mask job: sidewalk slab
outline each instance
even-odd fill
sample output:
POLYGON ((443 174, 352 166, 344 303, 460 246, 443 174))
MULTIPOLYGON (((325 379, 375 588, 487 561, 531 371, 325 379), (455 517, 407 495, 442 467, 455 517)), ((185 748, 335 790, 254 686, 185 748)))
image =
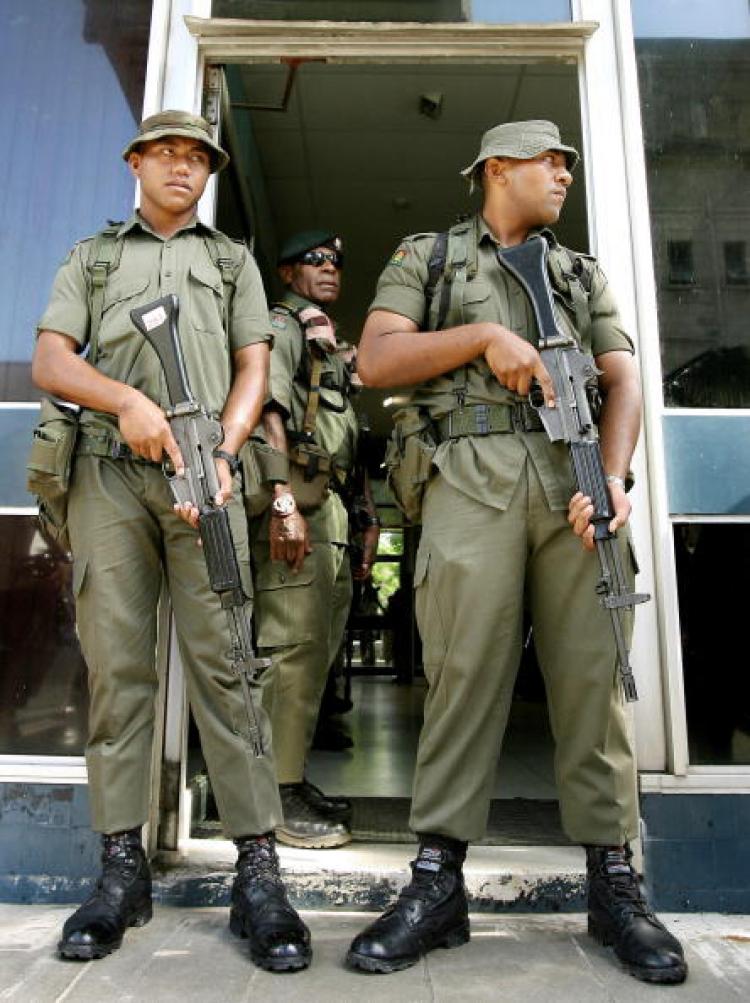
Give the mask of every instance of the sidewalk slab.
POLYGON ((314 960, 310 970, 290 975, 271 975, 252 965, 244 942, 229 934, 226 908, 183 909, 158 905, 151 924, 128 931, 123 949, 97 963, 62 962, 55 956, 55 945, 69 906, 0 905, 0 1000, 21 1003, 87 1003, 152 1000, 156 1003, 299 1003, 440 1003, 508 1000, 535 1003, 636 1003, 666 999, 683 1003, 736 1003, 750 998, 750 917, 709 914, 678 914, 662 917, 684 944, 692 973, 681 988, 643 985, 619 969, 610 951, 597 946, 586 934, 584 915, 472 915, 472 942, 455 950, 434 952, 413 968, 386 976, 358 974, 342 967, 349 941, 373 915, 348 912, 305 912, 313 936, 314 960))

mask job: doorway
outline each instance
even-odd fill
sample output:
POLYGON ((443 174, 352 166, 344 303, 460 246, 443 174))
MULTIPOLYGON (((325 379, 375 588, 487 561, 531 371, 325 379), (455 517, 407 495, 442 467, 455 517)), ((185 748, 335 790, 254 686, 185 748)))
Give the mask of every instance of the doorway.
MULTIPOLYGON (((281 292, 275 266, 279 245, 295 231, 324 227, 341 234, 346 252, 341 297, 333 312, 344 338, 356 343, 381 269, 405 234, 447 229, 459 214, 477 209, 459 172, 475 155, 482 132, 503 120, 544 118, 556 120, 566 141, 582 148, 577 65, 556 62, 343 64, 301 59, 224 66, 222 136, 233 157, 233 168, 219 177, 216 225, 229 234, 251 240, 271 303, 281 292)), ((390 407, 404 392, 395 387, 386 393, 364 389, 354 403, 371 430, 368 464, 384 529, 380 560, 375 570, 376 595, 354 607, 345 644, 345 701, 353 706, 339 715, 338 725, 351 740, 351 747, 312 749, 308 777, 327 792, 355 799, 354 838, 405 841, 413 767, 426 689, 414 620, 411 584, 418 529, 404 524, 386 489, 380 464, 391 426, 390 407)), ((530 642, 525 649, 494 793, 499 808, 492 813, 488 842, 564 842, 557 818, 551 740, 541 679, 530 642)), ((580 175, 571 191, 557 236, 566 246, 588 251, 585 181, 580 175)), ((196 743, 191 742, 187 780, 193 788, 193 835, 217 832, 196 743)))

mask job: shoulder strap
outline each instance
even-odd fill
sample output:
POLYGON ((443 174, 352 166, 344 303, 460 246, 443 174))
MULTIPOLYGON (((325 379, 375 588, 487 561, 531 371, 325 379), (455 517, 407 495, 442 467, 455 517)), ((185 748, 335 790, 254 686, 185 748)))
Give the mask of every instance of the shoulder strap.
POLYGON ((108 277, 119 265, 122 252, 123 240, 117 236, 122 223, 111 222, 96 235, 89 251, 87 262, 90 324, 88 361, 94 365, 98 351, 98 340, 103 312, 104 294, 108 277))
POLYGON ((591 325, 589 302, 593 279, 593 271, 586 263, 589 258, 560 245, 557 245, 549 250, 548 265, 551 283, 560 292, 570 296, 576 317, 576 327, 581 338, 586 335, 591 325))
MULTIPOLYGON (((425 326, 428 327, 432 302, 438 282, 444 271, 447 251, 448 237, 448 231, 444 231, 437 234, 433 246, 428 263, 428 282, 425 288, 425 326)), ((439 319, 442 312, 442 296, 438 312, 439 319)), ((434 330, 439 330, 442 324, 438 323, 434 330)))
POLYGON ((221 274, 222 288, 223 318, 225 331, 228 332, 237 277, 243 262, 242 254, 240 249, 243 245, 239 242, 235 241, 218 231, 203 236, 209 255, 221 274))

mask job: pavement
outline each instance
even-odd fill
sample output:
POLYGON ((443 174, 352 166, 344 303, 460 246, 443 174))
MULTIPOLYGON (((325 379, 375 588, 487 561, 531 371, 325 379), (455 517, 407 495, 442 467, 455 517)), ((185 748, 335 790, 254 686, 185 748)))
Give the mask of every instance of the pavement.
POLYGON ((0 905, 0 1000, 22 1003, 171 1003, 249 1003, 253 1001, 293 1003, 353 1003, 504 1000, 525 1003, 636 1003, 666 999, 681 1003, 720 1003, 750 999, 750 917, 709 914, 678 914, 660 917, 683 942, 690 967, 689 979, 682 987, 660 987, 642 984, 620 970, 610 951, 595 944, 587 934, 584 913, 472 915, 472 942, 458 949, 435 951, 413 968, 386 976, 357 974, 344 968, 343 959, 351 938, 374 917, 372 912, 303 911, 313 936, 314 954, 312 968, 300 973, 274 976, 253 966, 244 943, 228 931, 226 907, 185 908, 157 904, 153 920, 143 928, 128 930, 123 948, 107 958, 93 962, 63 962, 56 957, 55 946, 70 905, 0 905))

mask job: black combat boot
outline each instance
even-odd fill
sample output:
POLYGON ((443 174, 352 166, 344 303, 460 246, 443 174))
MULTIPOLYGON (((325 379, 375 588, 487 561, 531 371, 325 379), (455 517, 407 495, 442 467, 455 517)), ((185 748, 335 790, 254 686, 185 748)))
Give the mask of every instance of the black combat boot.
POLYGON ((279 784, 279 789, 284 819, 282 823, 275 831, 278 842, 294 847, 307 848, 331 848, 344 845, 351 840, 351 834, 347 826, 338 818, 321 809, 308 795, 305 783, 279 784))
POLYGON ((327 795, 316 786, 305 778, 302 779, 300 792, 309 805, 336 821, 347 822, 350 818, 352 807, 351 801, 346 798, 327 795))
POLYGON ((130 926, 143 926, 152 918, 151 877, 145 854, 141 844, 140 827, 123 832, 103 836, 102 873, 92 894, 64 924, 58 951, 61 956, 69 959, 90 960, 104 957, 120 947, 125 929, 130 926))
POLYGON ((449 838, 425 834, 421 838, 417 859, 411 863, 412 881, 401 893, 398 899, 373 923, 353 940, 346 960, 350 966, 367 972, 388 973, 412 966, 427 952, 438 947, 452 948, 467 942, 470 936, 467 899, 462 870, 467 844, 449 838))
POLYGON ((670 934, 649 908, 640 886, 638 876, 631 865, 632 853, 627 843, 624 847, 587 846, 588 900, 588 931, 601 945, 613 947, 616 955, 628 972, 640 980, 653 983, 682 983, 687 976, 687 967, 679 941, 670 934))
POLYGON ((238 849, 237 872, 231 894, 230 929, 234 934, 248 939, 251 958, 260 967, 273 972, 297 971, 309 966, 312 956, 309 931, 289 902, 279 869, 279 864, 272 833, 234 840, 238 849))

